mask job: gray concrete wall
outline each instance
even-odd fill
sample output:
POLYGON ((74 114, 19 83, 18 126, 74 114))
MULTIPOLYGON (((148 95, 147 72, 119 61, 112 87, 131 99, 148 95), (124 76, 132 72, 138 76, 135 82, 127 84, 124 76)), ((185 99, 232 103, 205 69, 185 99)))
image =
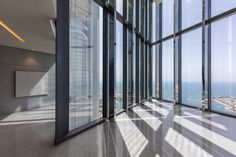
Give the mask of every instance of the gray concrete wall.
POLYGON ((15 112, 24 111, 36 108, 55 104, 55 55, 46 54, 27 50, 14 48, 0 45, 0 114, 7 114, 15 112), (27 97, 21 98, 15 98, 15 71, 41 71, 48 72, 49 81, 48 84, 48 95, 46 96, 27 97))

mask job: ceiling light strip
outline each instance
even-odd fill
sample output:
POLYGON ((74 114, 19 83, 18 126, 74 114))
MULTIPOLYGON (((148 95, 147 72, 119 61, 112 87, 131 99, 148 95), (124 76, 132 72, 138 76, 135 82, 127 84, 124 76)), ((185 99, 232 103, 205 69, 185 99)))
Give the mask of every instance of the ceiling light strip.
POLYGON ((6 25, 3 21, 0 20, 0 25, 4 28, 11 34, 16 38, 23 43, 25 43, 27 42, 16 33, 8 26, 7 27, 7 23, 6 25))

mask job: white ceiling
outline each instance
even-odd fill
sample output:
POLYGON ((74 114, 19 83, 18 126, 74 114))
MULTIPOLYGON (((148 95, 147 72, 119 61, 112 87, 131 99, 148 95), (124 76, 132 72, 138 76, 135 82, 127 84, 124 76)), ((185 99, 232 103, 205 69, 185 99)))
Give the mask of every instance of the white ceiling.
POLYGON ((27 43, 22 43, 0 26, 0 45, 2 45, 20 48, 37 51, 51 54, 55 54, 55 37, 51 26, 49 20, 52 19, 56 19, 56 12, 54 0, 0 0, 0 19, 5 23, 14 31, 24 39, 27 43))

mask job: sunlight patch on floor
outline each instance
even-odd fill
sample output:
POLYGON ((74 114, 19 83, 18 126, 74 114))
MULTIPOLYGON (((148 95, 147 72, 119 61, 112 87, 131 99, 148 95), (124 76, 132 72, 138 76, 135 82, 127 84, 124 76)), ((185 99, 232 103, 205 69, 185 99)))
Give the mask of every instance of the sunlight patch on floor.
POLYGON ((199 120, 212 126, 220 129, 226 131, 228 131, 228 129, 223 125, 210 120, 202 117, 202 116, 195 115, 191 113, 184 111, 184 115, 186 115, 192 118, 199 120))
POLYGON ((121 134, 129 152, 131 157, 135 157, 139 156, 148 144, 148 140, 145 137, 132 121, 125 112, 116 117, 116 122, 121 134), (120 119, 126 119, 126 121, 120 121, 120 119))
POLYGON ((152 109, 152 110, 157 112, 161 114, 162 116, 167 117, 167 116, 169 113, 169 111, 156 105, 149 102, 145 102, 147 103, 144 103, 144 105, 152 109))
POLYGON ((37 123, 54 122, 55 120, 55 107, 53 106, 47 106, 49 107, 45 107, 34 109, 34 110, 18 112, 10 114, 6 116, 3 116, 0 121, 0 126, 6 125, 10 125, 27 124, 37 123))
POLYGON ((132 110, 144 121, 155 131, 157 131, 160 126, 162 123, 161 119, 160 121, 159 118, 154 116, 139 106, 136 107, 132 110))
POLYGON ((213 157, 213 156, 199 146, 194 143, 187 138, 182 135, 173 129, 171 128, 169 128, 167 133, 165 137, 165 141, 169 143, 175 150, 179 152, 182 156, 187 157, 191 156, 192 157, 213 157))
POLYGON ((222 148, 230 153, 234 155, 236 155, 236 142, 223 136, 208 129, 204 127, 194 123, 187 119, 176 115, 174 118, 174 122, 175 122, 184 127, 188 129, 194 133, 204 138, 218 146, 222 148))

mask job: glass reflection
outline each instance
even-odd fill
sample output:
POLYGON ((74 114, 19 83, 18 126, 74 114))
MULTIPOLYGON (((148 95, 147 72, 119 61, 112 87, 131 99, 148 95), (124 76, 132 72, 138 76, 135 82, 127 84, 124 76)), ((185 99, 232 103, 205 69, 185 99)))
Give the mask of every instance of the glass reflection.
POLYGON ((140 69, 140 100, 143 100, 145 97, 145 59, 144 44, 142 40, 140 43, 141 44, 140 47, 140 67, 139 65, 140 69))
POLYGON ((103 44, 103 12, 102 8, 98 6, 95 2, 89 0, 85 3, 81 1, 76 0, 70 0, 70 52, 69 50, 70 56, 69 60, 70 66, 70 73, 69 96, 70 97, 69 104, 69 130, 77 128, 92 121, 96 120, 102 117, 102 110, 103 98, 102 90, 103 82, 102 84, 103 68, 103 60, 102 62, 103 50, 102 46, 103 44), (84 11, 79 6, 84 5, 84 11))
POLYGON ((135 76, 137 76, 136 69, 137 68, 136 63, 136 45, 137 47, 136 42, 136 36, 134 33, 133 38, 134 39, 133 42, 134 43, 133 46, 132 61, 132 73, 133 81, 132 79, 133 87, 132 85, 133 95, 133 99, 132 97, 133 103, 136 103, 137 102, 136 99, 137 88, 136 83, 137 83, 136 80, 137 77, 135 76))
POLYGON ((128 74, 127 72, 128 78, 128 106, 132 106, 133 104, 133 87, 132 89, 133 85, 133 66, 132 68, 133 64, 132 65, 133 60, 132 55, 133 55, 132 48, 132 34, 130 31, 128 34, 128 66, 127 70, 128 68, 128 74))
POLYGON ((128 21, 132 23, 133 23, 133 13, 134 3, 133 5, 134 1, 135 0, 128 0, 127 4, 128 2, 128 21))
POLYGON ((157 80, 156 76, 157 68, 156 51, 156 45, 155 45, 153 46, 152 47, 151 58, 152 72, 151 70, 152 75, 150 76, 152 76, 151 83, 152 87, 150 88, 152 88, 152 92, 151 96, 154 97, 156 97, 157 93, 157 88, 156 90, 157 84, 157 80))

